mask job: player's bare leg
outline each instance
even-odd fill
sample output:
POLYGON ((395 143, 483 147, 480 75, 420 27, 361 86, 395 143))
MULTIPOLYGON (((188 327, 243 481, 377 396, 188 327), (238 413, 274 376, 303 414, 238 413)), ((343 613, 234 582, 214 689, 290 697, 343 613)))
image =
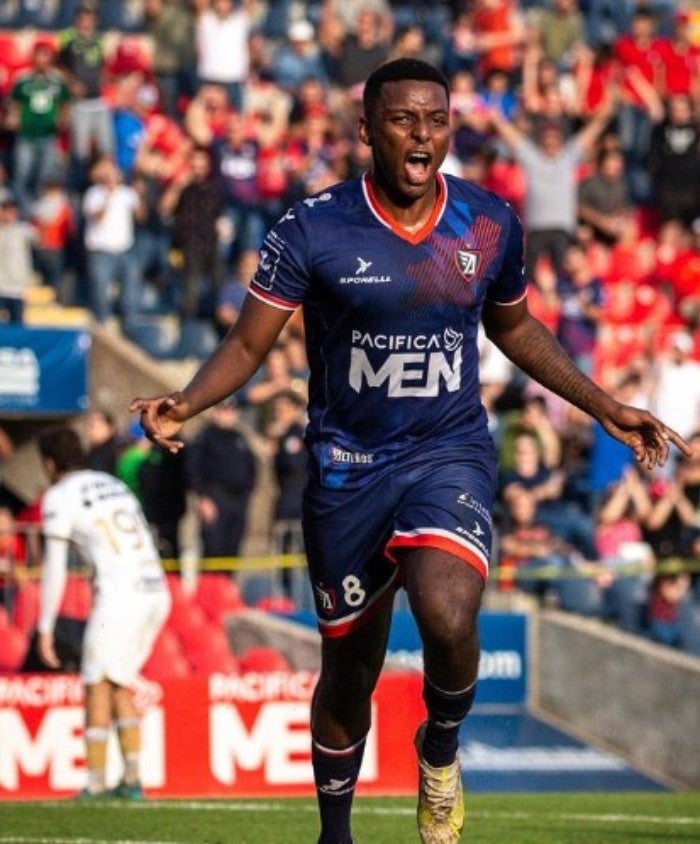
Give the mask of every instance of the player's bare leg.
POLYGON ((475 691, 479 657, 477 616, 484 584, 478 572, 466 563, 445 552, 429 549, 414 549, 404 555, 404 582, 412 609, 422 637, 424 653, 424 697, 429 717, 416 734, 416 747, 419 759, 418 825, 423 844, 455 844, 459 839, 464 820, 464 809, 460 767, 456 756, 460 726, 472 705, 475 691))
POLYGON ((107 745, 111 722, 111 692, 110 683, 104 679, 96 683, 85 686, 85 705, 86 721, 85 726, 86 762, 88 777, 87 787, 80 795, 84 797, 104 794, 107 754, 107 745))
POLYGON ((311 714, 312 758, 321 823, 320 844, 351 844, 350 814, 353 796, 371 720, 371 696, 377 682, 384 660, 390 624, 392 602, 388 597, 384 605, 375 616, 359 629, 341 638, 324 638, 322 645, 322 669, 313 697, 311 714))
POLYGON ((124 774, 122 782, 113 790, 112 795, 129 799, 142 799, 143 795, 140 779, 140 756, 141 744, 140 721, 134 702, 132 690, 112 683, 112 693, 113 715, 124 764, 124 774))

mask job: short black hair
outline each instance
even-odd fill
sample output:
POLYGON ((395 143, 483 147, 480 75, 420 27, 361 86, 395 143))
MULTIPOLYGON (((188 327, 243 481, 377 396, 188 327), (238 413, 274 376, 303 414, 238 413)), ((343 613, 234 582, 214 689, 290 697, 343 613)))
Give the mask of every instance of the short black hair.
POLYGON ((433 82, 443 87, 449 102, 450 91, 449 82, 443 73, 436 67, 422 60, 404 57, 382 64, 373 71, 366 80, 363 91, 363 107, 365 116, 369 115, 374 108, 379 97, 381 87, 387 82, 410 80, 433 82))
POLYGON ((55 426, 41 433, 38 439, 38 446, 42 458, 52 460, 57 471, 62 472, 86 467, 86 456, 80 438, 74 430, 65 426, 55 426))

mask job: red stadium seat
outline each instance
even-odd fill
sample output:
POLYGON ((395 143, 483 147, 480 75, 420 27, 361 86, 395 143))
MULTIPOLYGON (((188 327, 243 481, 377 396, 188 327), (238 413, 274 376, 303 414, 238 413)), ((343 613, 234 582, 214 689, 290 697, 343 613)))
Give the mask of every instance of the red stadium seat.
POLYGON ((166 626, 162 629, 153 646, 152 653, 156 653, 166 658, 183 656, 183 653, 178 636, 172 629, 166 626))
POLYGON ((92 589, 89 581, 82 577, 75 575, 68 577, 64 594, 59 613, 59 615, 86 621, 92 608, 92 589))
POLYGON ((178 574, 177 574, 171 572, 166 574, 166 578, 171 596, 173 604, 191 603, 192 599, 191 595, 186 591, 182 577, 178 574))
POLYGON ((208 621, 205 626, 192 628, 183 636, 179 637, 184 651, 188 658, 193 652, 206 651, 213 654, 227 654, 231 653, 228 639, 222 628, 208 621))
POLYGON ((167 624, 173 630, 177 633, 180 639, 187 639, 191 631, 201 627, 205 627, 209 624, 209 620, 203 610, 198 604, 192 603, 173 604, 173 606, 167 624))
POLYGON ((17 627, 10 626, 2 630, 2 635, 0 635, 0 671, 11 672, 17 671, 21 668, 28 650, 29 642, 28 637, 25 632, 17 627))
POLYGON ((149 679, 159 681, 189 677, 192 673, 189 662, 181 653, 177 653, 169 655, 161 651, 154 649, 146 663, 142 669, 142 674, 149 679))
POLYGON ((290 667, 282 653, 271 647, 265 646, 254 646, 247 650, 243 656, 239 657, 240 673, 254 672, 259 673, 267 673, 279 671, 289 671, 290 667))
POLYGON ((209 617, 216 622, 220 624, 225 616, 240 609, 245 606, 238 585, 227 575, 205 573, 198 578, 196 594, 197 600, 209 617))
POLYGON ((29 65, 29 57, 18 38, 12 33, 2 32, 0 36, 0 93, 4 93, 9 91, 18 73, 29 65))
POLYGON ((193 672, 200 675, 207 675, 213 673, 219 673, 240 674, 239 664, 234 655, 230 653, 216 653, 206 650, 199 650, 187 655, 188 660, 193 672))
POLYGON ((285 596, 270 596, 261 599, 256 603, 256 608, 267 612, 282 615, 289 615, 297 612, 297 607, 295 603, 292 599, 285 596))
POLYGON ((37 581, 31 580, 25 580, 19 585, 15 595, 14 604, 11 615, 11 619, 14 625, 26 633, 32 632, 36 627, 38 621, 39 611, 39 585, 37 581))

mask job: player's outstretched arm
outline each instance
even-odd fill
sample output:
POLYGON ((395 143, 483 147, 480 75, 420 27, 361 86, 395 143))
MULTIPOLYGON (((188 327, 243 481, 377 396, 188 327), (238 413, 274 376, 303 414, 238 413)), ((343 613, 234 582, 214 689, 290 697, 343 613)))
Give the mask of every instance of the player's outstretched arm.
POLYGON ((179 437, 183 424, 189 419, 233 393, 247 382, 262 362, 291 314, 287 311, 266 304, 248 294, 241 310, 239 319, 220 344, 203 364, 190 382, 183 390, 164 395, 147 398, 133 398, 129 408, 130 412, 139 412, 142 426, 149 439, 166 450, 176 454, 185 444, 179 437))
POLYGON ((670 442, 674 444, 688 457, 691 453, 690 446, 675 432, 647 411, 620 404, 576 367, 551 333, 529 313, 525 299, 516 304, 508 306, 487 304, 483 312, 483 321, 488 337, 525 373, 572 404, 600 421, 607 432, 631 448, 637 461, 648 468, 664 464, 668 458, 670 442))
POLYGON ((67 576, 68 552, 68 540, 47 535, 45 542, 42 577, 40 591, 40 612, 37 625, 38 633, 37 645, 39 657, 44 664, 51 668, 56 669, 60 667, 61 663, 55 649, 54 636, 54 629, 65 587, 67 576))

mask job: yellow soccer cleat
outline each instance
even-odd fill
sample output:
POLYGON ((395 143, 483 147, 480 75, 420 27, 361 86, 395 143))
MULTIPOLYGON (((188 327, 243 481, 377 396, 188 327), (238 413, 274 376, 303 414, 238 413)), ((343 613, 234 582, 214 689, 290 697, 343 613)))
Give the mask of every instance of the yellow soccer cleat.
POLYGON ((454 844, 459 841, 464 821, 465 814, 460 766, 458 760, 445 767, 433 767, 422 758, 421 751, 426 726, 424 722, 417 731, 414 742, 418 756, 419 770, 419 786, 417 816, 418 828, 422 844, 454 844))

